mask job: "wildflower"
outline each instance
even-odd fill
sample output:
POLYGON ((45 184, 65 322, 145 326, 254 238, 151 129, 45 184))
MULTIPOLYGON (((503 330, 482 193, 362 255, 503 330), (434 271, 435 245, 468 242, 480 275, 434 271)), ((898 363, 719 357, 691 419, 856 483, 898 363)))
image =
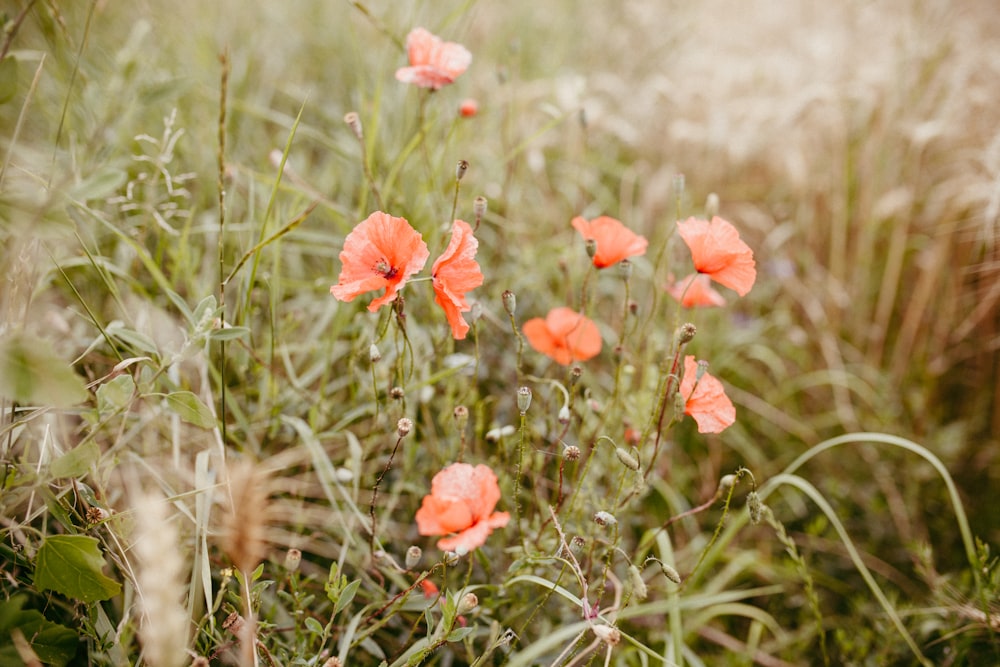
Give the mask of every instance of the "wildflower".
POLYGON ((447 551, 470 551, 484 544, 492 530, 506 525, 510 517, 509 513, 493 511, 500 497, 497 475, 486 465, 473 466, 466 463, 453 463, 440 471, 433 477, 431 493, 423 498, 421 507, 415 515, 420 535, 453 535, 437 541, 438 548, 447 551))
POLYGON ((425 29, 419 27, 412 30, 407 36, 406 45, 410 66, 397 69, 395 76, 399 81, 434 90, 451 83, 468 68, 472 58, 471 53, 462 45, 450 42, 445 42, 425 29))
POLYGON ((368 307, 369 311, 374 312, 394 299, 409 277, 422 269, 429 256, 429 251, 420 234, 410 226, 406 220, 378 211, 356 226, 345 239, 344 247, 339 256, 343 266, 337 284, 330 288, 331 293, 339 300, 348 302, 366 292, 386 288, 385 294, 373 300, 368 307))
POLYGON ((478 243, 469 224, 461 220, 455 220, 452 229, 452 236, 448 246, 442 254, 434 263, 432 268, 435 302, 444 310, 454 338, 460 340, 465 338, 470 327, 460 313, 471 311, 471 307, 466 300, 465 293, 481 285, 484 278, 479 266, 475 259, 478 243))
POLYGON ((713 280, 736 291, 741 296, 747 294, 755 281, 756 273, 752 250, 740 239, 738 231, 732 224, 717 216, 708 221, 692 217, 685 221, 677 223, 679 233, 689 247, 696 270, 700 273, 706 274, 713 280))
POLYGON ((585 361, 597 355, 600 351, 602 343, 600 333, 596 325, 592 320, 568 307, 560 307, 551 310, 544 319, 534 318, 524 323, 523 332, 529 343, 535 350, 550 357, 560 364, 568 365, 575 361, 585 361))
POLYGON ((667 292, 685 308, 700 306, 723 306, 726 302, 723 296, 711 286, 710 275, 696 272, 691 274, 678 282, 673 282, 667 286, 667 292))
POLYGON ((592 257, 594 266, 598 268, 603 268, 616 264, 626 258, 645 254, 648 244, 647 238, 633 232, 616 219, 605 216, 601 216, 589 222, 581 217, 575 217, 572 221, 572 225, 581 235, 585 241, 594 241, 596 245, 596 250, 592 257))
POLYGON ((725 393, 722 382, 706 372, 699 372, 699 364, 692 355, 686 355, 685 360, 685 367, 680 389, 680 394, 685 402, 685 414, 692 416, 696 421, 699 433, 720 433, 735 421, 735 408, 725 393))
POLYGON ((460 117, 474 117, 478 112, 479 106, 477 101, 471 98, 467 98, 460 103, 459 110, 460 117))

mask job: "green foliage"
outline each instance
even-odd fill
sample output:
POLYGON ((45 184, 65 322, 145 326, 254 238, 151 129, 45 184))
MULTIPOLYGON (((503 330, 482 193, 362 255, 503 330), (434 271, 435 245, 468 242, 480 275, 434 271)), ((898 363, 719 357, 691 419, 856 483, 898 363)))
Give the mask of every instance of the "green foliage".
POLYGON ((36 555, 35 562, 34 585, 39 590, 50 590, 87 603, 109 599, 121 593, 121 584, 102 572, 107 565, 95 538, 82 535, 51 535, 44 540, 36 555))

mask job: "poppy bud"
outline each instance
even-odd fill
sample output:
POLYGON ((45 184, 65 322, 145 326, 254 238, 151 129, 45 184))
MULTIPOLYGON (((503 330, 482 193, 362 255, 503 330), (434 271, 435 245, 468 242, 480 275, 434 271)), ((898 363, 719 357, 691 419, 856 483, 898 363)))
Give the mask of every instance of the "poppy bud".
POLYGON ((530 405, 532 397, 532 393, 530 388, 522 385, 517 391, 517 406, 522 416, 525 415, 530 405))
POLYGON ((461 181, 469 167, 469 162, 463 159, 464 160, 459 160, 456 169, 456 180, 461 181))
POLYGON ((578 461, 581 455, 581 451, 578 446, 570 445, 563 450, 563 454, 564 458, 568 461, 578 461))
POLYGON ((618 268, 619 274, 623 279, 627 281, 631 278, 633 271, 633 266, 630 260, 626 259, 621 260, 618 264, 618 268))
POLYGON ((708 362, 704 360, 699 360, 697 363, 696 380, 700 380, 704 376, 708 369, 708 362))
POLYGON ((686 400, 680 391, 674 394, 674 411, 675 417, 678 421, 682 419, 686 410, 686 400))
POLYGON ((751 523, 755 525, 759 524, 763 517, 765 506, 756 491, 751 491, 747 497, 747 507, 751 523))
POLYGON ((514 317, 516 309, 516 297, 515 293, 509 290, 505 290, 502 294, 502 300, 505 311, 507 312, 509 316, 514 317))
POLYGON ((408 548, 406 552, 405 561, 406 568, 409 570, 416 566, 419 562, 422 556, 422 551, 420 547, 413 545, 408 548))
POLYGON ((711 219, 719 214, 720 201, 718 195, 713 192, 708 195, 706 199, 705 210, 705 214, 706 218, 711 219))
POLYGON ((354 111, 347 113, 344 117, 344 121, 352 131, 359 141, 363 140, 363 130, 359 115, 354 111))
POLYGON ((586 544, 585 539, 581 536, 578 535, 571 538, 570 545, 570 549, 577 551, 581 550, 586 544))
POLYGON ((284 565, 286 570, 290 572, 295 572, 298 568, 301 562, 302 557, 302 553, 299 549, 293 548, 286 553, 284 565))
POLYGON ((571 384, 575 385, 577 381, 581 378, 582 374, 582 368, 578 365, 574 365, 570 370, 570 374, 571 384))
POLYGON ((621 447, 617 447, 615 453, 620 462, 628 468, 634 471, 638 471, 640 467, 639 461, 628 451, 621 447))
POLYGON ((413 424, 412 420, 404 417, 398 420, 397 425, 397 432, 400 438, 404 437, 409 434, 412 430, 413 424))
POLYGON ((379 349, 376 344, 372 343, 369 350, 369 358, 371 363, 377 363, 382 357, 379 349))
POLYGON ((473 209, 477 225, 487 211, 488 205, 488 201, 486 197, 480 195, 475 198, 473 205, 473 209))
POLYGON ((697 329, 695 325, 691 323, 686 323, 681 325, 676 334, 677 342, 682 345, 691 341, 697 332, 697 329))
POLYGON ((665 577, 669 580, 675 584, 679 585, 682 581, 680 576, 678 572, 670 565, 666 563, 660 562, 661 569, 665 577))
POLYGON ((604 511, 599 511, 594 514, 593 519, 596 524, 603 526, 613 526, 617 525, 617 520, 615 516, 608 512, 604 511))
POLYGON ((560 409, 558 415, 558 420, 560 424, 565 425, 569 423, 571 418, 570 408, 566 405, 563 405, 560 409))
POLYGON ((640 601, 646 598, 648 594, 648 590, 645 582, 642 577, 641 571, 634 564, 629 566, 629 577, 635 595, 640 601))
POLYGON ((587 256, 592 259, 596 255, 597 249, 597 241, 592 238, 585 240, 587 256))
POLYGON ((735 485, 737 480, 737 476, 733 474, 727 474, 721 478, 719 485, 719 494, 723 493, 727 491, 735 485))
POLYGON ((478 597, 473 593, 470 592, 465 594, 459 602, 457 606, 457 614, 461 615, 469 612, 477 607, 479 603, 478 597))

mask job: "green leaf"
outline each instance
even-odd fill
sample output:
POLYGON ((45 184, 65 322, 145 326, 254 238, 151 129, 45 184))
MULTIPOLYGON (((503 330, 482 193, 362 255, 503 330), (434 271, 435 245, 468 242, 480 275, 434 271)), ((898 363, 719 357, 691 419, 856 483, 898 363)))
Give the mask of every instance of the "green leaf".
POLYGON ((89 394, 82 379, 64 362, 58 357, 52 347, 46 340, 19 332, 15 332, 0 338, 0 396, 26 405, 45 405, 61 408, 73 406, 87 400, 89 394))
POLYGON ((6 103, 13 98, 17 91, 18 73, 18 67, 16 59, 10 55, 0 61, 0 104, 6 103))
POLYGON ((466 637, 473 633, 474 629, 473 627, 461 627, 453 630, 447 635, 446 641, 451 642, 457 642, 462 640, 466 637))
POLYGON ((52 590, 87 603, 108 599, 121 593, 121 585, 104 574, 102 570, 106 564, 99 548, 97 539, 81 535, 56 535, 46 538, 36 556, 34 583, 39 590, 52 590))
POLYGON ((247 337, 250 332, 249 328, 240 326, 227 326, 224 328, 211 330, 208 335, 211 340, 218 341, 225 341, 247 337))
POLYGON ((13 630, 18 630, 41 661, 55 667, 64 667, 76 654, 80 641, 76 633, 71 629, 47 620, 38 610, 20 610, 26 599, 22 596, 16 596, 8 601, 0 604, 0 665, 24 665, 14 645, 11 637, 13 630))
POLYGON ((314 618, 308 616, 305 620, 305 626, 312 634, 320 636, 324 634, 324 629, 321 623, 314 618))
POLYGON ((106 327, 106 331, 109 335, 136 351, 152 355, 158 355, 158 350, 155 342, 146 335, 124 327, 121 322, 117 321, 111 323, 106 327))
POLYGON ((348 606, 353 600, 360 586, 361 582, 359 579, 351 582, 344 588, 335 604, 334 612, 334 616, 348 606))
POLYGON ((195 394, 189 391, 177 391, 166 395, 165 397, 171 409, 178 414, 183 421, 204 428, 208 429, 216 427, 216 421, 213 413, 195 394))
POLYGON ((79 477, 87 473, 93 464, 99 460, 101 452, 96 440, 91 440, 76 447, 53 461, 50 466, 49 471, 53 478, 72 478, 79 477))
POLYGON ((98 409, 101 413, 117 411, 127 406, 134 394, 136 386, 131 375, 122 374, 104 383, 96 390, 98 409))

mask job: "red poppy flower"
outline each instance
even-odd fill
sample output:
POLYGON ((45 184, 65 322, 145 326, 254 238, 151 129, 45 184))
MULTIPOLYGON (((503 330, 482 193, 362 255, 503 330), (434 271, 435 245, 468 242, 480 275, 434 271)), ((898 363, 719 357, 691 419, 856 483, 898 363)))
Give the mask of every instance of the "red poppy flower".
POLYGON ((713 280, 736 291, 741 297, 749 292, 756 278, 755 264, 752 250, 740 239, 738 231, 732 224, 716 216, 710 221, 693 218, 677 223, 679 233, 689 247, 696 270, 700 273, 706 274, 713 280))
POLYGON ((372 312, 394 299, 409 277, 421 270, 429 257, 429 251, 419 232, 413 229, 406 220, 377 211, 356 226, 345 239, 343 249, 339 256, 342 263, 342 269, 337 284, 330 288, 331 293, 339 300, 348 302, 366 292, 386 288, 385 294, 373 300, 367 308, 372 312))
POLYGON ((459 110, 460 116, 465 117, 473 117, 478 113, 479 107, 478 103, 475 99, 467 98, 460 103, 459 110))
POLYGON ((505 526, 509 520, 509 512, 493 512, 501 495, 496 474, 486 465, 473 466, 466 463, 454 463, 439 471, 432 480, 431 493, 423 498, 422 504, 415 517, 420 535, 454 535, 439 540, 436 546, 445 551, 470 551, 484 544, 493 529, 505 526))
POLYGON ((735 407, 725 393, 722 382, 704 371, 698 378, 699 365, 694 356, 688 354, 685 358, 685 366, 680 388, 680 392, 685 401, 685 414, 692 416, 696 420, 699 433, 719 433, 735 422, 735 407))
POLYGON ((644 255, 649 244, 646 238, 633 232, 616 219, 606 216, 601 216, 590 221, 578 216, 572 220, 572 225, 581 235, 586 240, 594 240, 596 244, 596 251, 593 257, 593 265, 598 268, 605 268, 629 257, 644 255))
POLYGON ((602 340, 597 326, 592 320, 568 307, 560 307, 551 310, 545 318, 534 318, 524 323, 523 332, 531 346, 537 351, 550 357, 560 364, 568 365, 575 361, 585 361, 597 355, 601 351, 602 340))
POLYGON ((458 340, 464 339, 469 329, 468 325, 461 314, 472 309, 465 299, 465 293, 483 284, 484 277, 475 259, 478 243, 469 224, 461 220, 454 220, 451 239, 443 254, 434 262, 432 269, 435 298, 436 303, 444 310, 454 338, 458 340))
POLYGON ((723 296, 711 286, 710 278, 707 274, 693 273, 678 282, 674 282, 667 286, 667 292, 675 299, 680 302, 683 307, 688 308, 698 306, 723 306, 726 302, 723 296))
POLYGON ((410 66, 397 69, 395 76, 399 81, 434 90, 451 83, 468 68, 472 58, 471 53, 462 45, 450 42, 445 42, 425 29, 419 27, 414 29, 408 34, 406 44, 410 66))

